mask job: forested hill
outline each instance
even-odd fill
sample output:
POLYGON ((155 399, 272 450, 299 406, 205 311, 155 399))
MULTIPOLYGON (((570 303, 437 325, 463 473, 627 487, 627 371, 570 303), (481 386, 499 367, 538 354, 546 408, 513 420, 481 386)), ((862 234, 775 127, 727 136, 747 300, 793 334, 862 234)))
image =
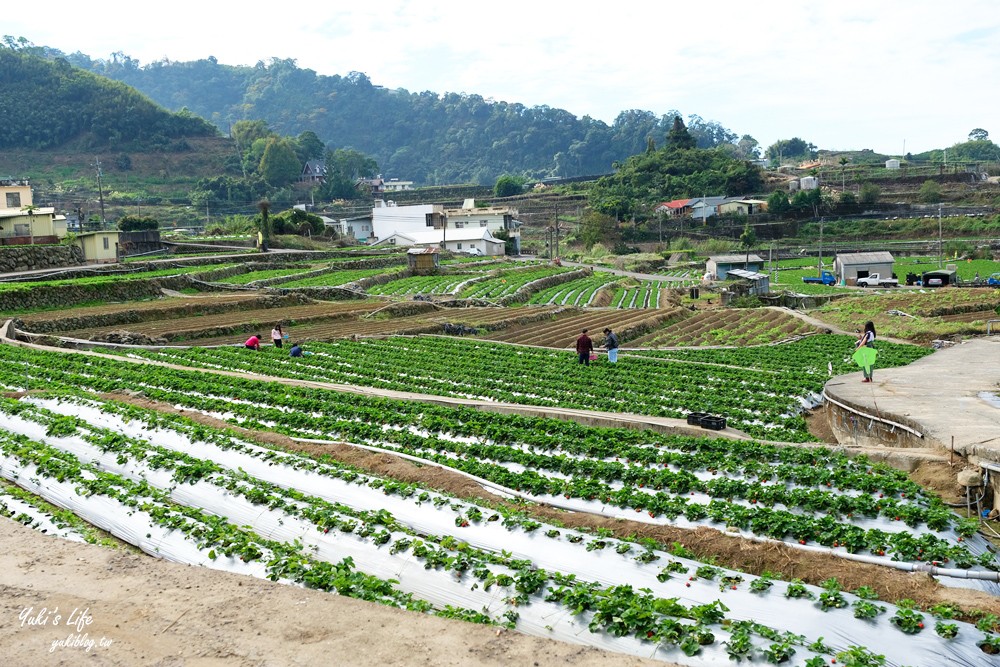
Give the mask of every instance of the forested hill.
MULTIPOLYGON (((375 85, 362 73, 327 76, 297 66, 294 60, 274 60, 251 67, 223 65, 212 58, 190 62, 159 61, 145 66, 119 52, 107 60, 95 60, 78 53, 66 57, 71 63, 132 86, 171 110, 186 108, 216 124, 224 134, 237 119, 263 120, 277 133, 291 137, 313 130, 329 149, 352 148, 375 158, 383 175, 428 184, 467 182, 491 184, 504 172, 535 177, 600 174, 610 172, 613 163, 646 150, 649 138, 661 146, 677 112, 671 111, 659 116, 647 111, 623 111, 612 124, 545 106, 529 107, 515 103, 489 101, 478 95, 391 90, 375 85)), ((718 124, 690 115, 687 128, 702 147, 739 143, 737 135, 718 124)))
POLYGON ((75 142, 82 148, 111 146, 118 149, 141 150, 170 149, 185 137, 216 135, 218 130, 204 120, 188 113, 171 113, 127 85, 113 81, 76 67, 61 59, 52 60, 13 49, 0 46, 0 148, 44 149, 64 146, 75 142))

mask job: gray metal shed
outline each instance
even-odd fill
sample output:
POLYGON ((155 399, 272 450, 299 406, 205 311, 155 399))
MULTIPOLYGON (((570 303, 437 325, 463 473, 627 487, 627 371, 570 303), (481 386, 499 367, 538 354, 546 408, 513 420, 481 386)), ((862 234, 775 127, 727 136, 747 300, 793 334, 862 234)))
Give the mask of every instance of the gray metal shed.
POLYGON ((770 293, 769 278, 767 274, 739 269, 730 269, 727 273, 727 277, 740 279, 744 284, 744 289, 738 289, 737 292, 755 296, 765 295, 770 293))
POLYGON ((893 272, 894 259, 891 253, 887 251, 868 252, 844 254, 838 254, 834 262, 834 272, 840 280, 848 280, 867 277, 873 273, 877 273, 885 277, 891 277, 893 272))
POLYGON ((758 271, 763 268, 764 260, 755 254, 751 253, 748 258, 746 254, 718 255, 709 257, 706 263, 706 272, 714 275, 716 280, 726 280, 728 272, 732 269, 743 269, 751 271, 758 271))

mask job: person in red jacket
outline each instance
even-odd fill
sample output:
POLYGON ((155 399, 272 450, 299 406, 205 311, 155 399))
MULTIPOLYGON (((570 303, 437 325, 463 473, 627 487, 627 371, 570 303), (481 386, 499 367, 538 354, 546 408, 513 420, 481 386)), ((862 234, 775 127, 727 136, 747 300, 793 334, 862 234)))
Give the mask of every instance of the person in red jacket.
POLYGON ((589 366, 590 360, 590 356, 594 349, 592 340, 587 334, 587 329, 583 329, 581 334, 576 341, 576 350, 578 354, 578 363, 589 366))
POLYGON ((245 348, 250 349, 257 351, 261 350, 260 349, 260 334, 255 334, 245 341, 245 348))

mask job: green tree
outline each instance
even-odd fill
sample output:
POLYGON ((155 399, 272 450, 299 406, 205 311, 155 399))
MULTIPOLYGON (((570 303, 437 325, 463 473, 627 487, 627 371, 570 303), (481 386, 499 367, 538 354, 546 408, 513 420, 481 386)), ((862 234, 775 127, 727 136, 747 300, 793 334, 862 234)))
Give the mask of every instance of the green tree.
POLYGON ((117 224, 119 230, 127 232, 136 231, 146 231, 157 230, 159 227, 158 219, 148 216, 127 215, 120 218, 117 224))
POLYGON ((602 243, 606 245, 613 246, 620 240, 620 236, 616 219, 608 215, 592 211, 584 215, 582 223, 580 239, 589 251, 595 243, 602 243))
POLYGON ((863 204, 873 204, 877 202, 881 194, 881 189, 875 183, 867 182, 861 185, 859 193, 859 201, 863 204))
POLYGON ((924 203, 932 203, 941 201, 941 187, 936 181, 930 180, 925 180, 919 189, 918 196, 919 200, 924 203))
POLYGON ((815 158, 816 146, 798 137, 794 137, 791 139, 780 140, 769 146, 766 152, 766 157, 771 161, 775 163, 788 159, 815 158))
POLYGON ((767 199, 767 209, 769 213, 778 217, 783 217, 790 211, 790 206, 788 198, 785 192, 781 191, 773 191, 767 199))
POLYGON ((989 133, 985 129, 981 128, 975 128, 969 133, 968 137, 969 141, 989 141, 989 133))
POLYGON ((759 142, 749 134, 744 134, 736 145, 735 150, 735 157, 742 159, 751 160, 759 158, 760 149, 759 148, 759 142))
POLYGON ((740 245, 746 250, 745 268, 747 268, 749 264, 749 254, 750 250, 757 242, 757 236, 755 231, 748 220, 739 238, 740 245))
POLYGON ((261 252, 267 252, 269 247, 271 226, 270 225, 269 214, 270 204, 267 200, 263 200, 258 203, 260 215, 257 221, 257 226, 259 234, 259 243, 261 252))
POLYGON ((523 192, 525 183, 523 178, 505 174, 499 177, 496 182, 494 188, 494 196, 499 197, 509 197, 518 195, 523 192))
POLYGON ((296 139, 296 153, 300 161, 304 163, 310 160, 323 158, 326 149, 324 144, 314 131, 305 131, 298 135, 296 139))
POLYGON ((691 136, 680 116, 674 116, 672 127, 667 135, 666 142, 668 148, 681 149, 691 149, 695 148, 697 143, 695 138, 691 136))
POLYGON ((268 139, 258 168, 260 175, 268 185, 279 188, 286 186, 298 179, 302 172, 302 165, 295 152, 293 142, 287 138, 272 137, 268 139))

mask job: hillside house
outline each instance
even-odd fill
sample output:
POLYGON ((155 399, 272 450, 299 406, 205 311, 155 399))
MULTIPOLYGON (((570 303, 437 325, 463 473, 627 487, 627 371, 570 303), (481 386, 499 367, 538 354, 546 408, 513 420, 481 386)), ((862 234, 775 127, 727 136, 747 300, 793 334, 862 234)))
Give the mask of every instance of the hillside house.
POLYGON ((696 198, 689 200, 689 205, 691 215, 694 219, 705 220, 708 218, 719 214, 718 207, 725 202, 737 198, 728 198, 724 196, 715 196, 711 197, 696 198))
POLYGON ((654 209, 654 213, 662 213, 673 218, 690 216, 691 212, 690 203, 692 199, 677 199, 667 202, 663 202, 657 205, 654 209))
POLYGON ((14 245, 44 243, 58 243, 59 239, 57 231, 61 231, 65 237, 65 217, 56 215, 53 207, 37 207, 33 206, 32 191, 27 180, 6 178, 0 180, 0 245, 14 245))
POLYGON ((384 191, 389 192, 407 191, 413 189, 414 181, 406 181, 395 178, 392 178, 384 182, 384 191))
POLYGON ((403 233, 420 232, 444 228, 446 219, 443 205, 433 204, 423 204, 404 206, 398 206, 392 201, 376 200, 372 213, 372 236, 374 241, 385 239, 396 233, 403 233))
POLYGON ((725 201, 718 206, 718 211, 720 215, 755 215, 767 211, 767 201, 748 199, 736 199, 725 201))
POLYGON ((299 180, 302 182, 315 183, 324 183, 326 178, 327 170, 324 160, 308 160, 303 167, 303 170, 299 180))
POLYGON ((449 230, 456 229, 482 228, 489 230, 491 235, 504 230, 514 243, 514 254, 520 254, 520 228, 522 224, 516 217, 518 213, 517 209, 507 206, 496 206, 476 207, 474 199, 466 199, 461 208, 456 209, 450 208, 445 210, 446 223, 449 230))
POLYGON ((487 228, 458 229, 396 232, 385 238, 379 240, 372 245, 384 247, 443 248, 458 253, 474 253, 486 256, 501 256, 505 254, 505 242, 492 236, 487 228))
POLYGON ((425 204, 398 206, 392 201, 376 200, 372 213, 373 236, 375 241, 386 239, 396 234, 403 234, 412 239, 412 234, 430 231, 447 230, 447 239, 460 237, 454 233, 472 229, 489 231, 492 239, 495 232, 504 231, 514 240, 515 252, 520 252, 520 221, 516 220, 517 210, 508 206, 498 206, 476 207, 473 199, 467 199, 461 208, 446 208, 438 204, 425 204))
POLYGON ((729 272, 734 269, 744 270, 753 272, 757 272, 761 270, 765 261, 756 254, 750 253, 749 256, 745 254, 719 255, 709 257, 706 263, 706 273, 713 275, 715 280, 726 280, 729 272))
POLYGON ((844 254, 838 254, 834 261, 834 273, 840 281, 850 284, 860 278, 864 278, 874 273, 887 277, 892 276, 893 272, 894 259, 891 253, 886 251, 869 252, 844 254))

